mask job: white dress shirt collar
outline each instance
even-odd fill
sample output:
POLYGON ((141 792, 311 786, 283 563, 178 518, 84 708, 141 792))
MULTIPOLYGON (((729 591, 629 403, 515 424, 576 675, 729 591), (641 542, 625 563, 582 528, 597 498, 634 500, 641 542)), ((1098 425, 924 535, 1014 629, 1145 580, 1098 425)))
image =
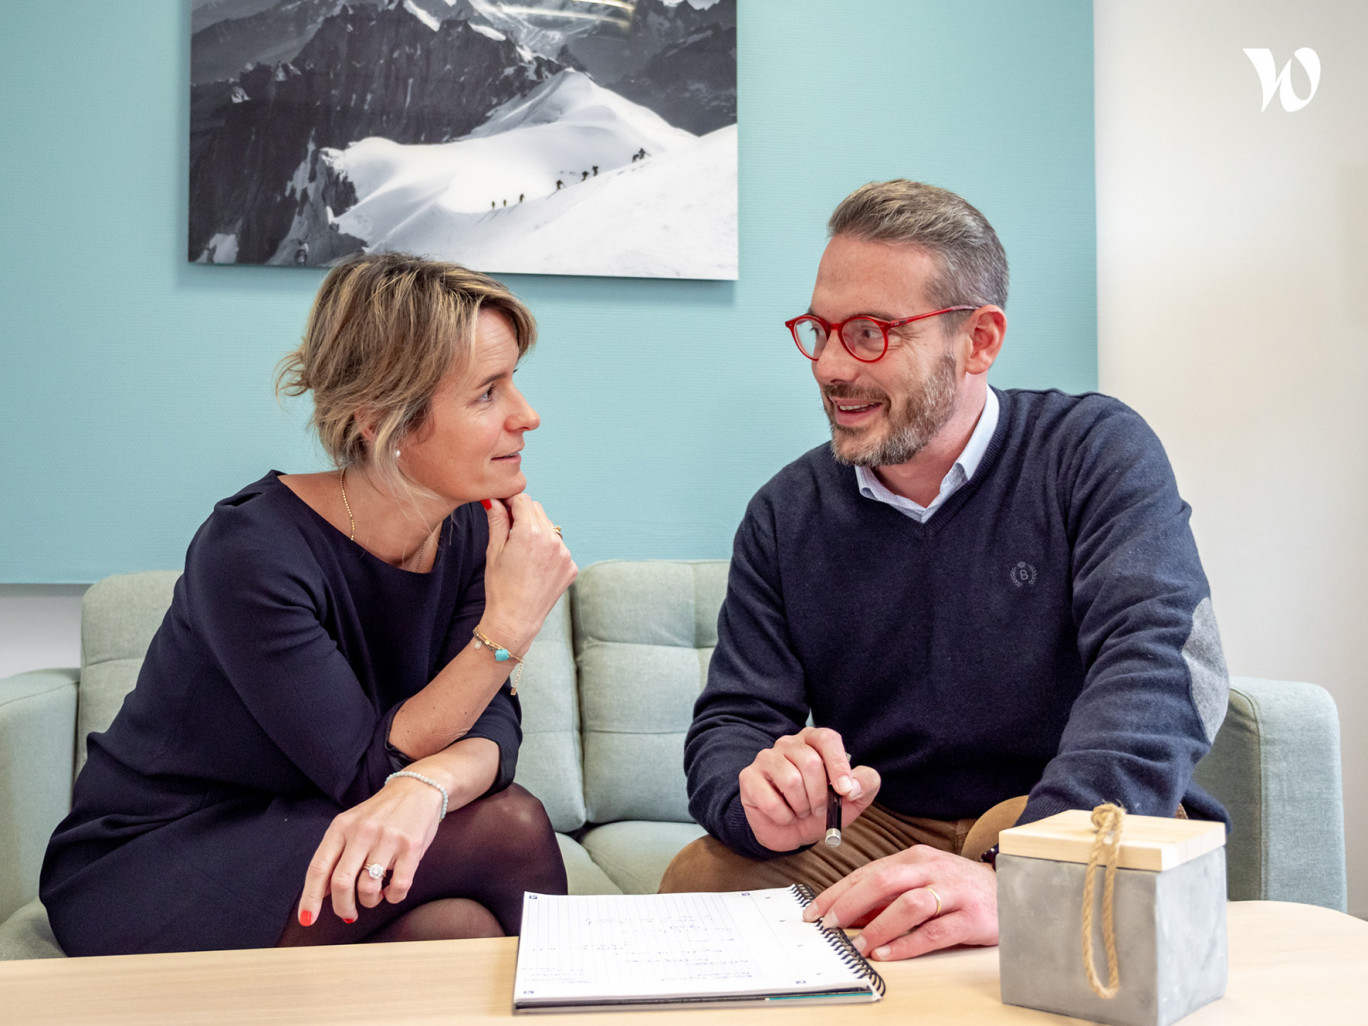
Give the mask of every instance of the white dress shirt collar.
POLYGON ((960 455, 942 480, 939 493, 928 506, 923 506, 886 488, 871 468, 860 466, 855 467, 858 488, 863 497, 890 505, 918 522, 924 522, 960 488, 970 480, 978 469, 996 428, 1000 414, 1000 403, 993 389, 989 386, 983 410, 971 435, 960 455))

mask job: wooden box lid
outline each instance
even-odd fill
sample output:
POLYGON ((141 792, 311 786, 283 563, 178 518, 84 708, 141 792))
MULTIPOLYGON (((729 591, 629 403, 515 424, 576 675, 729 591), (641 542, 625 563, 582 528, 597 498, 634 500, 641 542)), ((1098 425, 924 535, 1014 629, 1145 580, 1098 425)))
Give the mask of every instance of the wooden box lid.
MULTIPOLYGON (((1122 842, 1117 865, 1121 868, 1162 871, 1175 867, 1223 846, 1225 842, 1225 828, 1222 822, 1126 815, 1122 827, 1122 842)), ((999 837, 1000 852, 1004 854, 1087 864, 1096 834, 1089 810, 1068 810, 1033 823, 1004 830, 999 837)))

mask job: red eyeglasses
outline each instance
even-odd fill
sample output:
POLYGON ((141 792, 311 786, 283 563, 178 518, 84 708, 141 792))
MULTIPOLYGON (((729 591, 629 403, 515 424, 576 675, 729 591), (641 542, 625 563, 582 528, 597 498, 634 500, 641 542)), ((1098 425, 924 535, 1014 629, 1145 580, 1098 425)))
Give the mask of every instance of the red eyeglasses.
POLYGON ((852 317, 840 322, 830 323, 811 313, 785 322, 798 348, 808 359, 816 361, 831 333, 836 332, 846 350, 855 358, 863 362, 877 362, 887 353, 889 329, 952 312, 976 310, 976 306, 958 305, 927 313, 892 321, 886 321, 864 315, 852 317))

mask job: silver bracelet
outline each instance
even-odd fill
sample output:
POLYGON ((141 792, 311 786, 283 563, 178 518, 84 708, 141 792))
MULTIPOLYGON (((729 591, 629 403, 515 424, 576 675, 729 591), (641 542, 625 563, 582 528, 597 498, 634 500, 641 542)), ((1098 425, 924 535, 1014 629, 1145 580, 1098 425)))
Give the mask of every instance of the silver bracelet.
POLYGON ((439 816, 439 822, 444 819, 447 813, 449 799, 448 792, 440 783, 426 776, 410 770, 402 770, 390 774, 385 780, 385 784, 397 777, 407 777, 417 780, 434 788, 441 793, 442 801, 441 810, 439 816))

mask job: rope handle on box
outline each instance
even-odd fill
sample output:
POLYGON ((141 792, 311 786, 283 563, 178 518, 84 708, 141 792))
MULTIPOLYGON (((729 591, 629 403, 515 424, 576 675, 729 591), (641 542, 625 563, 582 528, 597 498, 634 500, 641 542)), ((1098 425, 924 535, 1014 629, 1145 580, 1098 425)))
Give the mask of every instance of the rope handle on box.
POLYGON ((1094 992, 1103 999, 1112 999, 1119 991, 1119 969, 1116 949, 1114 915, 1114 888, 1125 810, 1122 806, 1104 803, 1094 808, 1090 820, 1096 832, 1086 868, 1082 904, 1082 957, 1088 980, 1094 992), (1105 867, 1104 880, 1102 929, 1109 976, 1107 984, 1103 985, 1094 966, 1093 943, 1094 870, 1100 866, 1105 867))

